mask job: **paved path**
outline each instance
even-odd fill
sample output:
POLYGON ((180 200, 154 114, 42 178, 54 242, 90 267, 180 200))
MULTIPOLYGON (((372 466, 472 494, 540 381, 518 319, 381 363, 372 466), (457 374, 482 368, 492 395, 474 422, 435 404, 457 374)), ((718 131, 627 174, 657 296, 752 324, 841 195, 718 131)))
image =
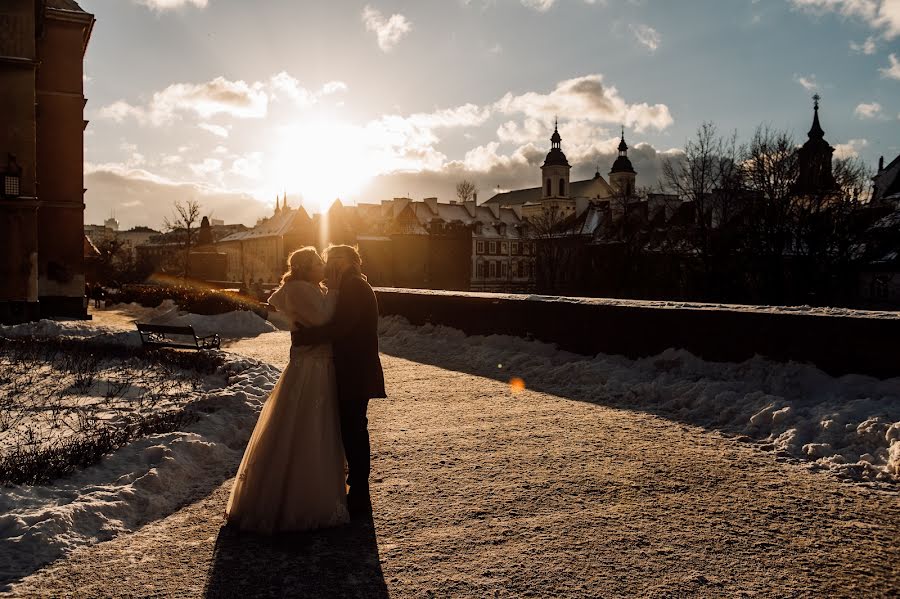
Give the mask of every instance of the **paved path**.
MULTIPOLYGON (((370 409, 374 454, 373 488, 374 522, 273 541, 220 533, 221 516, 231 481, 176 513, 130 534, 81 550, 25 579, 15 590, 20 596, 165 597, 337 596, 358 597, 697 597, 885 597, 900 594, 900 501, 896 495, 814 473, 721 435, 636 411, 619 410, 531 391, 514 394, 502 382, 384 355, 391 400, 374 402, 370 409)), ((232 350, 283 365, 288 340, 282 332, 233 344, 232 350)))

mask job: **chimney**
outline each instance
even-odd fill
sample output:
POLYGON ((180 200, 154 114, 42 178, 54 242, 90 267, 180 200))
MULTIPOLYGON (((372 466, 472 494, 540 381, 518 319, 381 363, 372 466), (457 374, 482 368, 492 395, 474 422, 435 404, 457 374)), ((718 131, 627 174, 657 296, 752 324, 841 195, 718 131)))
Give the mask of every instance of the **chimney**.
POLYGON ((429 198, 424 198, 424 202, 429 208, 433 214, 437 214, 438 210, 437 205, 438 201, 437 197, 427 197, 429 198))
POLYGON ((476 214, 476 207, 477 205, 475 200, 468 200, 463 203, 465 208, 467 212, 470 217, 474 218, 476 214))
POLYGON ((880 155, 878 166, 878 171, 879 173, 883 171, 884 167, 884 157, 880 155))
POLYGON ((474 201, 477 206, 477 191, 474 191, 472 201, 474 201))
POLYGON ((500 217, 500 208, 499 204, 495 203, 493 203, 488 206, 491 212, 495 219, 499 219, 500 217))

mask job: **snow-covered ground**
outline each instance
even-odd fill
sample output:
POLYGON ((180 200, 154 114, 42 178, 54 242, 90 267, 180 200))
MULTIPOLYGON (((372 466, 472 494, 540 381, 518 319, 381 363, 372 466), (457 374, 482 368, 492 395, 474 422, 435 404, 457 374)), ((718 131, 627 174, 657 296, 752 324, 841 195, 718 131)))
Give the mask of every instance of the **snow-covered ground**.
MULTIPOLYGON (((379 327, 383 352, 502 380, 521 379, 526 387, 570 399, 653 412, 664 417, 748 437, 765 450, 775 451, 853 479, 895 485, 900 478, 900 379, 881 380, 855 375, 834 378, 811 366, 777 363, 758 358, 736 364, 708 363, 682 350, 669 350, 657 356, 638 360, 606 355, 587 357, 560 351, 551 345, 508 336, 468 336, 457 330, 436 326, 415 327, 400 317, 383 318, 379 327)), ((107 456, 101 463, 45 486, 0 488, 0 580, 16 577, 79 546, 107 539, 169 514, 184 504, 205 494, 234 473, 263 401, 279 376, 277 367, 228 353, 225 368, 229 385, 197 396, 210 410, 187 429, 140 439, 107 456)), ((139 342, 129 319, 181 319, 198 327, 198 333, 229 331, 236 336, 247 337, 270 331, 244 343, 260 345, 260 355, 273 350, 272 337, 284 344, 284 333, 274 333, 275 327, 248 311, 211 317, 179 314, 171 304, 150 311, 136 306, 117 307, 119 320, 98 318, 97 323, 42 322, 14 327, 0 327, 0 335, 56 334, 84 337, 98 335, 110 342, 132 344, 139 342)), ((281 344, 274 349, 287 356, 281 344)))
POLYGON ((853 479, 894 483, 900 480, 900 378, 883 380, 853 374, 835 378, 810 365, 775 362, 758 357, 741 363, 719 363, 704 361, 683 350, 670 349, 657 356, 636 360, 602 354, 587 357, 560 351, 552 345, 508 336, 467 336, 459 330, 433 325, 413 326, 400 317, 382 318, 380 332, 383 352, 506 380, 519 379, 528 387, 563 397, 626 408, 637 408, 696 425, 748 437, 759 442, 761 448, 806 461, 816 468, 823 468, 853 479))
MULTIPOLYGON (((199 421, 178 431, 150 436, 133 442, 106 457, 99 463, 48 485, 27 486, 15 485, 0 489, 0 582, 18 577, 82 545, 98 542, 135 529, 147 522, 166 516, 182 505, 207 493, 234 473, 261 406, 280 374, 273 366, 227 354, 222 373, 229 382, 222 388, 196 392, 189 400, 202 414, 199 421)), ((137 334, 88 323, 42 321, 34 324, 0 328, 0 335, 15 336, 58 334, 76 337, 101 337, 111 342, 136 343, 137 334)))

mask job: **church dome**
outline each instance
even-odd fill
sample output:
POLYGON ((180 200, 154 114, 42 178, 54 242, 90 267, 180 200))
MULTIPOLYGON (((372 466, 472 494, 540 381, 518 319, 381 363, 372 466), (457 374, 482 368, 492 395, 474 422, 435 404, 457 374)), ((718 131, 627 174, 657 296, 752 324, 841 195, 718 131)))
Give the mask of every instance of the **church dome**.
POLYGON ((633 166, 630 160, 627 156, 619 155, 615 161, 610 172, 613 173, 624 172, 631 173, 635 173, 633 166))
POLYGON ((542 167, 553 166, 561 166, 570 167, 570 166, 565 155, 561 149, 561 137, 558 131, 558 126, 555 126, 553 134, 551 138, 551 149, 546 156, 545 161, 542 167))

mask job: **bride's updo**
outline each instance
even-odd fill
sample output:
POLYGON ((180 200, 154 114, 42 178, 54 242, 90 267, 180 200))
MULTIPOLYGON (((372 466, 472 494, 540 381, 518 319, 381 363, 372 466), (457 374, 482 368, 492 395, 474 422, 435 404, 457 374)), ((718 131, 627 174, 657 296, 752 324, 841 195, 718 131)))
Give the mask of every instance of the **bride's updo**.
POLYGON ((312 281, 309 277, 312 266, 316 264, 320 264, 322 260, 315 248, 311 246, 306 246, 294 251, 288 256, 287 263, 288 269, 282 277, 281 282, 282 285, 290 281, 308 281, 316 285, 320 284, 320 280, 312 281))

